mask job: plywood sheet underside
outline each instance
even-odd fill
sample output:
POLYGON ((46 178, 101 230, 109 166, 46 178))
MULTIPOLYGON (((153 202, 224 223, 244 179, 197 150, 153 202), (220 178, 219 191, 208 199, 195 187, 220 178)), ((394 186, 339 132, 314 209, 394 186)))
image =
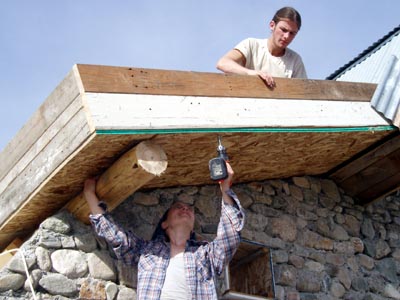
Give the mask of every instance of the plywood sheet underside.
POLYGON ((227 150, 235 171, 235 183, 307 175, 319 175, 327 172, 336 166, 346 161, 359 152, 382 139, 391 132, 387 131, 363 131, 361 132, 294 132, 230 133, 189 133, 153 135, 149 134, 137 135, 120 134, 106 135, 97 135, 83 148, 69 159, 67 163, 49 178, 25 203, 0 229, 0 248, 6 247, 14 237, 28 233, 47 217, 53 214, 61 208, 72 198, 81 191, 84 180, 89 177, 99 175, 105 170, 125 152, 143 140, 150 140, 162 146, 168 157, 168 169, 161 177, 157 177, 142 188, 158 188, 185 185, 200 185, 213 183, 209 180, 208 160, 216 156, 217 136, 222 136, 223 143, 227 150))

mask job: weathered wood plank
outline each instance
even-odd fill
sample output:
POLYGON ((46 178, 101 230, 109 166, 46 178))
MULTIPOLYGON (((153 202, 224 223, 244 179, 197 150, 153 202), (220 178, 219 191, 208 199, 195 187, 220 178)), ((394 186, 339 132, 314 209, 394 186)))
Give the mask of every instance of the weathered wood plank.
POLYGON ((278 99, 310 99, 329 100, 370 101, 376 88, 375 84, 341 82, 336 81, 309 80, 276 78, 276 87, 272 90, 268 88, 260 78, 254 76, 232 75, 213 73, 161 70, 137 68, 85 65, 79 64, 78 69, 86 92, 105 93, 118 93, 164 95, 202 96, 217 97, 271 98, 278 99))
POLYGON ((0 196, 0 201, 2 208, 0 211, 0 224, 2 224, 14 213, 19 209, 21 205, 24 205, 31 194, 43 184, 48 177, 59 168, 70 155, 74 153, 79 146, 88 138, 94 129, 88 124, 86 112, 83 110, 78 111, 58 133, 42 150, 22 172, 7 187, 0 196))
MULTIPOLYGON (((57 87, 16 135, 9 143, 0 154, 0 181, 12 170, 15 177, 42 149, 46 144, 45 140, 40 145, 35 143, 40 139, 46 139, 42 136, 49 128, 82 91, 82 89, 76 67, 74 67, 66 77, 57 87)), ((45 138, 52 139, 51 134, 45 138)))
POLYGON ((65 126, 71 118, 73 118, 82 108, 82 101, 77 97, 70 105, 66 107, 63 113, 58 116, 42 134, 35 143, 31 146, 29 150, 16 164, 0 182, 0 196, 4 191, 24 170, 28 168, 34 159, 48 146, 49 142, 56 137, 65 126))
POLYGON ((278 99, 242 98, 176 96, 97 93, 86 93, 85 97, 91 112, 93 121, 97 129, 143 129, 158 128, 162 129, 177 128, 189 129, 194 128, 235 128, 246 127, 250 128, 265 127, 341 127, 374 126, 389 126, 390 124, 373 109, 368 102, 338 101, 314 100, 278 99))

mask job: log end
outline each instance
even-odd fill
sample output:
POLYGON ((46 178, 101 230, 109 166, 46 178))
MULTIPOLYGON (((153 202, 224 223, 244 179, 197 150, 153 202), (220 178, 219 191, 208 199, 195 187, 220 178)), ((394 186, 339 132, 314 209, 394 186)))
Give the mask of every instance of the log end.
POLYGON ((137 146, 136 151, 137 162, 139 166, 149 173, 159 176, 167 169, 168 162, 167 157, 164 151, 160 145, 155 144, 150 141, 144 141, 137 146))

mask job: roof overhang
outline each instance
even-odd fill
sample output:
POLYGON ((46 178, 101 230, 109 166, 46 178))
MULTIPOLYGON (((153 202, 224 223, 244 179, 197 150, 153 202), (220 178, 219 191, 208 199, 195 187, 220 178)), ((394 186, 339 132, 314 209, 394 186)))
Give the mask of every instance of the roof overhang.
POLYGON ((32 231, 41 221, 61 208, 72 198, 80 192, 85 179, 100 174, 127 151, 142 141, 149 140, 163 147, 168 159, 168 168, 161 177, 156 177, 142 188, 152 188, 210 184, 208 165, 209 159, 216 156, 217 136, 221 136, 234 168, 236 183, 306 175, 317 176, 323 175, 346 163, 363 151, 380 144, 398 131, 372 109, 369 102, 376 88, 374 84, 276 78, 276 89, 268 89, 259 77, 205 73, 85 65, 76 65, 0 155, 2 163, 0 167, 0 248, 4 248, 15 237, 32 231))

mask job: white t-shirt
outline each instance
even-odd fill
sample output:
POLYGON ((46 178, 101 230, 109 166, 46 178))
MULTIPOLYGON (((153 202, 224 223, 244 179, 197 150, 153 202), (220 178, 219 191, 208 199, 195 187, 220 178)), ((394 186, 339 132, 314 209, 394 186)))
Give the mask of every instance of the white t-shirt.
POLYGON ((170 259, 169 264, 166 271, 166 276, 163 287, 161 293, 160 300, 185 300, 189 299, 189 289, 188 285, 186 281, 184 261, 183 252, 182 252, 170 259))
POLYGON ((266 72, 274 77, 299 78, 307 78, 306 71, 300 55, 287 47, 284 55, 280 57, 272 56, 268 49, 267 43, 268 39, 247 38, 239 43, 235 48, 241 52, 246 59, 246 63, 245 67, 249 69, 265 71, 266 72))

